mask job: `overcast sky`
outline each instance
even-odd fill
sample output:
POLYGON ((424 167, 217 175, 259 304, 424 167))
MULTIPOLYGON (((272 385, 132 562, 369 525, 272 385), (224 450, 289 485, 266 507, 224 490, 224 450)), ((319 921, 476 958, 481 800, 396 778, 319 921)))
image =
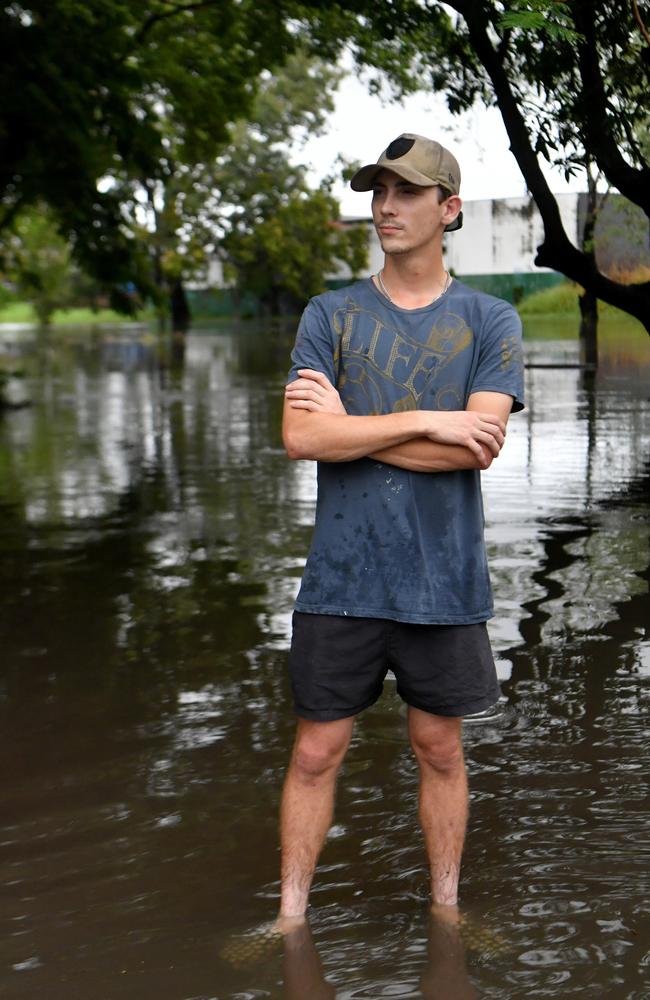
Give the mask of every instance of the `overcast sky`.
MULTIPOLYGON (((402 105, 384 102, 378 97, 369 95, 367 86, 354 76, 344 78, 336 97, 336 108, 326 135, 309 141, 300 154, 300 160, 313 164, 312 179, 318 180, 330 171, 339 153, 366 163, 374 162, 385 147, 401 132, 413 132, 437 139, 450 148, 459 161, 462 175, 461 198, 468 200, 525 195, 526 189, 515 160, 508 148, 508 140, 498 110, 481 108, 463 117, 454 117, 447 110, 442 96, 424 94, 407 98, 402 105)), ((335 190, 343 215, 368 215, 370 195, 353 192, 342 185, 335 190)), ((568 187, 561 173, 547 171, 551 188, 555 193, 583 190, 584 182, 577 178, 568 187)))

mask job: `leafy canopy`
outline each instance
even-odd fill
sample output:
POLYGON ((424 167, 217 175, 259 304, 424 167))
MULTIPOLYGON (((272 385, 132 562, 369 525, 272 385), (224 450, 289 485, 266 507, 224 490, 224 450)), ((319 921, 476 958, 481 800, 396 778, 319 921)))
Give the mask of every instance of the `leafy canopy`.
POLYGON ((288 153, 325 128, 328 113, 333 110, 333 94, 342 74, 322 60, 307 57, 303 51, 292 55, 284 68, 263 82, 248 121, 240 121, 233 131, 232 141, 215 164, 214 182, 221 204, 219 227, 223 237, 219 249, 241 288, 251 290, 271 304, 280 292, 288 293, 297 304, 325 289, 325 276, 334 270, 338 262, 346 262, 354 274, 365 265, 367 236, 364 230, 340 226, 338 205, 330 192, 333 176, 315 190, 310 187, 306 167, 291 160, 288 153))
POLYGON ((207 0, 179 3, 151 0, 136 4, 122 0, 34 0, 28 6, 16 2, 0 7, 0 216, 0 231, 22 207, 42 199, 55 209, 63 230, 72 235, 77 255, 108 281, 133 275, 134 247, 122 228, 119 195, 112 189, 97 190, 98 179, 107 174, 130 178, 157 178, 165 172, 170 133, 174 136, 174 153, 187 163, 212 156, 227 137, 228 125, 249 108, 260 70, 282 61, 295 44, 281 1, 265 7, 263 18, 255 0, 207 0))
POLYGON ((5 273, 21 298, 31 303, 42 326, 48 325, 54 311, 70 304, 73 271, 69 244, 56 232, 56 224, 51 212, 45 204, 39 204, 19 215, 15 220, 5 253, 5 273))
POLYGON ((567 176, 590 169, 594 163, 608 182, 650 217, 650 166, 647 153, 647 95, 650 91, 650 35, 646 27, 650 10, 635 0, 451 0, 349 0, 343 5, 324 4, 323 0, 303 0, 322 50, 334 43, 327 24, 337 24, 338 41, 343 30, 358 63, 376 72, 376 87, 386 77, 397 95, 428 88, 444 94, 451 113, 463 112, 478 103, 499 107, 514 155, 543 219, 545 235, 535 262, 562 272, 594 295, 638 317, 650 332, 650 283, 643 281, 626 285, 599 272, 592 255, 579 250, 564 230, 558 207, 540 165, 540 158, 563 168, 567 176))

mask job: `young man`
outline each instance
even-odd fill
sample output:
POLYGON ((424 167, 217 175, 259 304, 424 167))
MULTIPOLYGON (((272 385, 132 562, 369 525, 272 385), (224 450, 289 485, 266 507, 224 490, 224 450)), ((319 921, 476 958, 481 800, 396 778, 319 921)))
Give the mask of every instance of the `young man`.
POLYGON ((285 399, 283 438, 289 458, 318 460, 318 500, 314 535, 296 605, 290 667, 298 726, 281 807, 282 873, 281 916, 300 917, 305 911, 315 866, 332 819, 336 776, 349 744, 355 716, 379 697, 387 669, 394 670, 398 693, 408 705, 408 734, 420 768, 419 814, 429 861, 433 904, 455 906, 468 807, 468 796, 461 735, 462 716, 490 708, 500 695, 485 625, 493 613, 484 542, 480 474, 502 450, 508 414, 523 407, 520 321, 512 306, 462 285, 445 270, 442 257, 442 234, 461 228, 460 169, 452 154, 431 139, 407 133, 392 141, 376 163, 362 167, 351 180, 353 190, 372 191, 372 217, 386 258, 379 274, 310 300, 300 322, 285 399))

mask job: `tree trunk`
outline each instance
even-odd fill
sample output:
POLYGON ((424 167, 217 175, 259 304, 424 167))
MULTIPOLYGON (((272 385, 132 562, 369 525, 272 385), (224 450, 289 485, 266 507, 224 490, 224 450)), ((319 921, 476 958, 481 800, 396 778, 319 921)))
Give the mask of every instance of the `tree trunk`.
POLYGON ((268 319, 280 315, 281 306, 280 301, 280 292, 279 287, 274 284, 263 293, 260 294, 259 299, 260 313, 263 318, 268 319))
MULTIPOLYGON (((585 367, 594 370, 598 365, 598 299, 591 289, 585 289, 579 297, 579 305, 581 317, 579 333, 581 360, 585 367)), ((592 263, 595 271, 597 267, 595 248, 595 230, 599 211, 606 200, 607 194, 600 198, 597 189, 597 178, 593 175, 591 163, 586 163, 586 170, 588 185, 585 220, 581 240, 581 248, 583 253, 592 263)))
POLYGON ((586 291, 578 297, 581 317, 579 334, 581 363, 587 368, 594 369, 598 367, 598 317, 597 298, 591 293, 586 291))
POLYGON ((611 183, 628 199, 642 208, 646 215, 650 215, 650 170, 647 165, 636 167, 629 164, 623 155, 610 128, 608 118, 617 114, 610 101, 606 92, 603 74, 606 70, 599 55, 596 24, 598 16, 593 0, 572 0, 572 14, 576 28, 583 38, 577 43, 578 58, 583 94, 588 95, 584 102, 586 134, 590 150, 600 169, 611 183))
POLYGON ((171 285, 170 294, 170 302, 172 326, 172 331, 177 332, 186 333, 189 326, 191 315, 184 287, 181 278, 174 280, 171 285))
POLYGON ((160 334, 164 333, 166 326, 166 318, 164 306, 165 290, 160 251, 158 246, 154 245, 153 254, 153 270, 155 290, 155 305, 158 324, 158 329, 160 334))

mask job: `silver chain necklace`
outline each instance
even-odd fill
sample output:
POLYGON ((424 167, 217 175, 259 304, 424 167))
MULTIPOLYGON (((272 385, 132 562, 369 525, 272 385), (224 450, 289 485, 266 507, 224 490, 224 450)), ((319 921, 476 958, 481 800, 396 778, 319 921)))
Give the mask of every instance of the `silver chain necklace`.
MULTIPOLYGON (((432 299, 430 304, 436 301, 447 291, 451 282, 451 277, 449 272, 445 270, 445 280, 441 291, 432 299)), ((388 292, 382 278, 383 268, 382 270, 376 274, 377 279, 381 290, 385 296, 392 304, 396 304, 388 292)))

